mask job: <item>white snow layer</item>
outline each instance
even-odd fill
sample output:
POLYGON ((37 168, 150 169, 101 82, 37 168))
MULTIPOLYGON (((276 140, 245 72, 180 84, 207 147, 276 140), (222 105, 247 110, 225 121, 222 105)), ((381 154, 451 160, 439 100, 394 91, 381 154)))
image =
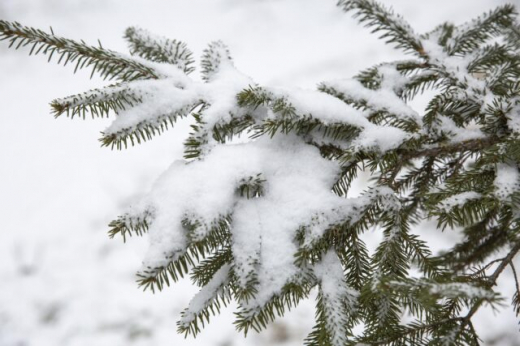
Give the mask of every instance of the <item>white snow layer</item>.
POLYGON ((327 87, 331 87, 338 92, 342 93, 357 101, 366 101, 369 107, 375 110, 382 110, 398 116, 402 118, 407 118, 415 121, 419 124, 421 124, 422 120, 418 113, 405 103, 402 99, 398 97, 392 89, 382 87, 376 91, 365 87, 358 81, 354 79, 344 79, 342 80, 337 80, 324 83, 327 87))
POLYGON ((314 266, 313 271, 320 282, 320 286, 324 305, 327 330, 331 333, 331 344, 335 346, 344 345, 347 338, 346 326, 350 315, 354 313, 356 309, 359 292, 353 289, 348 287, 344 279, 343 267, 337 255, 334 251, 330 250, 324 254, 321 261, 314 266))
POLYGON ((197 315, 205 309, 212 305, 219 298, 223 291, 223 287, 229 282, 229 272, 231 268, 230 264, 225 264, 216 272, 212 278, 191 300, 187 309, 183 313, 183 315, 180 321, 180 325, 187 327, 192 322, 197 319, 197 315))
POLYGON ((340 171, 339 164, 322 158, 317 148, 304 145, 298 137, 280 135, 273 138, 262 138, 253 142, 216 147, 205 159, 187 164, 181 161, 174 163, 156 183, 148 197, 142 204, 142 208, 151 208, 155 215, 149 230, 151 244, 144 262, 144 268, 165 266, 170 259, 164 255, 180 254, 186 248, 185 232, 180 223, 188 215, 207 224, 231 214, 232 247, 234 258, 234 269, 243 287, 247 285, 249 274, 254 271, 258 276, 259 285, 257 298, 249 304, 251 308, 264 304, 299 272, 294 264, 294 255, 297 250, 295 238, 298 228, 313 223, 313 231, 316 237, 320 236, 329 225, 348 217, 356 200, 343 199, 332 193, 331 188, 340 171), (247 199, 238 195, 237 189, 242 179, 259 175, 265 180, 265 194, 259 198, 247 199), (321 216, 321 225, 315 224, 316 216, 321 216))
POLYGON ((479 193, 473 191, 469 191, 467 192, 463 192, 449 197, 442 201, 439 205, 440 210, 449 211, 455 207, 458 207, 464 205, 467 201, 480 198, 482 195, 479 193))
POLYGON ((463 127, 458 127, 453 120, 446 116, 438 115, 439 123, 435 125, 435 128, 448 135, 451 143, 461 142, 474 139, 483 138, 486 136, 481 130, 480 126, 474 122, 467 124, 463 127))
POLYGON ((302 116, 310 116, 319 120, 326 125, 337 124, 351 125, 362 130, 356 139, 351 143, 354 148, 373 150, 387 151, 397 147, 410 136, 402 130, 391 126, 379 126, 372 123, 366 119, 366 114, 356 109, 337 98, 322 92, 305 90, 294 88, 289 90, 278 88, 270 88, 269 90, 279 97, 283 97, 295 108, 297 113, 302 116))
POLYGON ((520 175, 518 167, 506 164, 497 164, 496 176, 494 181, 495 191, 495 196, 504 201, 508 199, 512 194, 520 189, 520 175))
POLYGON ((231 62, 221 62, 220 68, 213 73, 210 83, 194 82, 176 68, 170 70, 167 78, 158 80, 150 80, 130 82, 125 85, 134 93, 141 98, 142 102, 133 107, 122 111, 119 115, 105 131, 105 134, 113 134, 138 128, 144 124, 158 126, 165 117, 178 114, 184 116, 197 105, 204 103, 208 109, 204 110, 204 121, 207 127, 212 127, 216 122, 229 120, 230 113, 237 113, 236 95, 249 85, 253 84, 252 80, 235 69, 231 62))
MULTIPOLYGON (((147 211, 152 216, 149 222, 149 249, 144 259, 141 275, 153 275, 186 252, 189 242, 184 220, 195 220, 205 227, 198 227, 194 236, 200 241, 210 234, 211 224, 231 215, 233 270, 239 279, 239 285, 246 288, 253 274, 257 282, 257 295, 242 306, 252 314, 281 291, 284 285, 297 279, 301 272, 294 264, 294 256, 298 249, 295 238, 299 229, 306 228, 306 244, 320 238, 328 227, 341 221, 355 221, 359 213, 359 208, 371 198, 347 199, 337 196, 330 190, 340 174, 340 164, 323 158, 317 148, 307 145, 301 137, 277 134, 272 138, 265 137, 240 144, 216 145, 208 135, 203 158, 194 162, 177 161, 160 177, 146 199, 132 208, 131 215, 141 215, 147 211), (264 195, 259 198, 246 199, 239 196, 237 190, 242 181, 260 175, 264 181, 264 195)), ((254 84, 251 79, 236 70, 224 45, 216 41, 206 52, 205 59, 211 62, 206 72, 207 83, 193 81, 176 68, 162 72, 168 77, 157 80, 135 81, 124 85, 143 101, 136 106, 122 111, 105 132, 107 134, 125 134, 149 125, 157 126, 169 116, 184 117, 192 108, 202 105, 200 126, 209 133, 216 123, 229 121, 233 115, 241 112, 237 105, 237 93, 254 84)), ((298 116, 311 116, 325 124, 348 124, 360 129, 360 134, 350 145, 356 148, 385 151, 395 148, 408 138, 408 134, 396 127, 375 125, 368 120, 365 114, 333 96, 318 91, 272 88, 270 92, 285 99, 295 110, 298 116)), ((393 92, 384 87, 379 100, 375 92, 359 91, 356 97, 366 97, 377 107, 390 109, 405 117, 417 119, 417 114, 395 96, 393 92)), ((255 112, 257 123, 274 114, 267 112, 255 112)), ((344 86, 355 94, 356 85, 344 86)), ((196 298, 193 304, 199 307, 205 304, 197 303, 201 298, 196 298)), ((389 194, 384 189, 375 193, 389 194)), ((395 80, 395 73, 388 73, 395 80)))

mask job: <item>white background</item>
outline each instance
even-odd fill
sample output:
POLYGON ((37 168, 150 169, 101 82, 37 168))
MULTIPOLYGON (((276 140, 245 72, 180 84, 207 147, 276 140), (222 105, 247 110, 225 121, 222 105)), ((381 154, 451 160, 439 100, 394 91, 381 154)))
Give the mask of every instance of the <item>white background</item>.
MULTIPOLYGON (((43 56, 27 57, 28 50, 8 50, 4 41, 0 46, 0 346, 81 345, 95 346, 142 345, 299 345, 313 326, 313 301, 308 301, 260 335, 253 334, 246 339, 234 331, 232 308, 225 309, 195 340, 177 335, 175 322, 195 291, 187 280, 158 294, 144 293, 137 288, 134 277, 147 241, 134 239, 124 245, 119 239, 107 239, 107 225, 133 200, 146 193, 153 181, 173 160, 181 156, 183 140, 188 129, 185 123, 146 144, 119 152, 100 147, 97 137, 108 124, 106 120, 53 119, 48 104, 52 99, 108 84, 98 79, 90 80, 88 71, 72 74, 73 68, 48 64, 43 56)), ((237 67, 261 84, 314 88, 321 80, 350 77, 358 71, 377 63, 403 57, 335 6, 335 0, 147 0, 0 0, 0 18, 47 30, 51 24, 56 34, 94 44, 100 39, 106 48, 127 52, 122 34, 129 25, 138 25, 158 34, 186 41, 198 58, 208 42, 221 39, 228 44, 237 67)), ((500 0, 393 0, 383 2, 402 14, 418 32, 428 31, 443 21, 462 23, 506 1, 500 0)), ((476 315, 476 326, 490 345, 520 345, 518 327, 507 296, 503 311, 494 315, 489 309, 476 315)), ((424 229, 424 238, 435 238, 434 229, 424 229)), ((502 283, 510 291, 512 283, 506 273, 502 283)))

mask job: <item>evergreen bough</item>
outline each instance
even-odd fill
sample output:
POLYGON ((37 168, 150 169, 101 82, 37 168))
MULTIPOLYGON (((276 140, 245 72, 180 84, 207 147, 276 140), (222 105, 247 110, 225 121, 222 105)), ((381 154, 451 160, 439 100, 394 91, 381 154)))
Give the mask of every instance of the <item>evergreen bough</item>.
POLYGON ((192 54, 184 42, 156 36, 135 26, 125 31, 132 55, 119 54, 100 45, 91 46, 23 25, 0 20, 0 38, 15 48, 30 47, 30 54, 42 54, 79 69, 87 68, 113 83, 106 87, 52 101, 51 106, 55 117, 102 117, 116 114, 113 124, 102 133, 101 145, 119 149, 147 141, 182 118, 192 117, 192 130, 185 142, 185 160, 176 162, 159 180, 146 199, 109 224, 111 237, 149 234, 151 246, 137 280, 144 289, 160 290, 187 274, 201 288, 178 322, 178 332, 195 336, 210 319, 232 300, 238 303, 235 325, 239 331, 259 330, 316 291, 316 325, 304 343, 308 345, 344 345, 360 343, 374 345, 480 345, 471 317, 485 304, 495 305, 504 299, 495 287, 499 277, 508 266, 516 278, 516 293, 510 298, 517 315, 520 311, 520 289, 513 260, 520 250, 520 31, 514 6, 504 5, 461 26, 443 23, 431 32, 419 36, 403 18, 373 0, 339 0, 338 7, 351 12, 387 42, 412 56, 407 60, 383 63, 358 73, 354 78, 321 83, 317 91, 287 90, 259 86, 235 69, 228 49, 222 42, 212 42, 202 56, 201 82, 187 76, 194 71, 192 54), (463 238, 443 253, 432 255, 427 243, 420 239, 421 223, 435 219, 439 231, 459 231, 463 238), (370 172, 372 181, 360 197, 349 196, 350 187, 360 171, 370 172), (435 90, 424 114, 419 114, 406 103, 427 89, 435 90), (371 252, 363 239, 370 228, 382 233, 382 242, 371 252), (247 142, 234 140, 242 135, 250 138, 247 142))

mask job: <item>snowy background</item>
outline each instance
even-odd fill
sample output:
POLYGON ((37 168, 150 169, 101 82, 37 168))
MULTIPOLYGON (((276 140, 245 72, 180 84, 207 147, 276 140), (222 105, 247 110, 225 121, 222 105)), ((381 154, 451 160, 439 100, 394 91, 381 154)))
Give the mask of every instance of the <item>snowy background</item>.
MULTIPOLYGON (((197 345, 300 345, 314 323, 314 301, 306 302, 261 334, 252 334, 246 339, 234 331, 232 307, 226 309, 195 339, 176 335, 176 321, 196 289, 186 280, 155 295, 138 290, 134 277, 146 247, 146 239, 133 239, 125 245, 120 239, 108 240, 106 225, 130 203, 146 193, 157 176, 176 158, 182 155, 181 143, 188 128, 185 123, 148 143, 120 152, 100 147, 96 138, 109 123, 105 120, 86 120, 52 119, 48 104, 53 98, 65 96, 103 85, 102 81, 89 78, 89 72, 83 71, 74 76, 72 67, 65 68, 47 63, 44 57, 27 57, 27 51, 8 50, 5 42, 0 49, 0 346, 50 346, 197 345)), ((94 44, 99 37, 104 46, 126 52, 126 45, 121 36, 127 26, 138 25, 155 33, 185 41, 198 57, 209 41, 221 39, 228 44, 237 67, 262 85, 313 87, 320 81, 351 76, 361 69, 377 63, 402 57, 336 7, 334 0, 98 0, 0 0, 0 18, 46 29, 51 25, 56 34, 94 44)), ((407 19, 418 32, 429 31, 442 21, 461 23, 507 1, 500 0, 383 0, 407 19)), ((507 300, 502 312, 482 311, 477 314, 475 324, 484 337, 486 345, 520 345, 517 322, 507 300)), ((510 291, 512 283, 505 273, 501 283, 510 291)))

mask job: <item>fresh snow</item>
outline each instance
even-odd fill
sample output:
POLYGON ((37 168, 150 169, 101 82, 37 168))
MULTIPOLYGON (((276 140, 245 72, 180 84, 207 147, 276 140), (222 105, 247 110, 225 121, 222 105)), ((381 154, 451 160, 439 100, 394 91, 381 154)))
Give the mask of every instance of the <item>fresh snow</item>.
POLYGON ((402 130, 391 126, 379 126, 374 124, 366 119, 367 115, 333 96, 317 91, 311 91, 294 88, 290 90, 272 88, 268 90, 272 92, 277 96, 285 98, 296 110, 299 115, 308 115, 323 122, 325 125, 340 124, 351 125, 361 129, 361 133, 357 136, 352 143, 353 147, 359 149, 377 150, 384 152, 395 148, 411 137, 402 130))
POLYGON ((225 264, 216 272, 212 278, 191 300, 188 307, 183 313, 180 323, 183 326, 187 326, 192 322, 197 319, 198 314, 202 312, 205 309, 211 306, 223 293, 223 287, 230 281, 228 276, 232 265, 225 264))
POLYGON ((358 81, 354 79, 346 79, 342 80, 330 81, 323 83, 328 87, 332 87, 337 91, 344 94, 357 101, 366 100, 370 108, 380 111, 386 111, 390 113, 395 114, 403 118, 415 121, 419 124, 421 124, 422 120, 418 113, 397 96, 394 90, 382 87, 381 89, 373 90, 366 88, 358 81))
POLYGON ((359 292, 349 287, 345 282, 343 270, 341 263, 336 253, 332 251, 328 251, 323 256, 320 262, 315 265, 313 270, 320 283, 320 287, 325 311, 326 327, 331 334, 331 345, 338 346, 344 345, 347 335, 345 327, 349 321, 349 317, 355 313, 356 309, 359 292))
POLYGON ((473 122, 467 124, 463 127, 457 126, 453 120, 445 116, 439 115, 438 118, 439 123, 435 124, 434 128, 447 135, 451 143, 456 143, 474 139, 484 138, 485 134, 481 130, 480 125, 473 122))
MULTIPOLYGON (((170 260, 163 255, 180 253, 184 245, 185 231, 181 226, 181 221, 188 215, 207 224, 231 214, 232 247, 236 269, 243 286, 247 285, 248 276, 253 270, 259 273, 259 294, 251 304, 261 306, 293 278, 297 271, 293 263, 297 247, 295 242, 296 230, 310 223, 315 215, 332 215, 320 223, 319 234, 323 233, 328 226, 338 221, 352 205, 350 201, 332 193, 331 188, 340 170, 339 164, 322 158, 317 148, 302 145, 298 137, 278 135, 273 138, 261 138, 253 142, 215 147, 205 159, 187 164, 177 161, 162 175, 142 204, 142 209, 152 209, 155 216, 150 225, 149 235, 152 242, 144 262, 144 268, 164 266, 170 260), (241 180, 259 175, 265 180, 265 195, 260 198, 247 199, 239 196, 237 190, 241 180)), ((319 225, 314 224, 314 233, 319 225)))
POLYGON ((481 194, 473 191, 469 191, 467 192, 463 192, 449 197, 442 201, 439 206, 441 210, 448 211, 449 211, 454 208, 457 207, 463 206, 468 201, 481 198, 482 196, 481 194))
POLYGON ((498 198, 502 200, 507 201, 513 193, 517 193, 520 189, 520 173, 516 165, 498 164, 497 169, 497 173, 494 181, 495 189, 495 194, 498 198))

